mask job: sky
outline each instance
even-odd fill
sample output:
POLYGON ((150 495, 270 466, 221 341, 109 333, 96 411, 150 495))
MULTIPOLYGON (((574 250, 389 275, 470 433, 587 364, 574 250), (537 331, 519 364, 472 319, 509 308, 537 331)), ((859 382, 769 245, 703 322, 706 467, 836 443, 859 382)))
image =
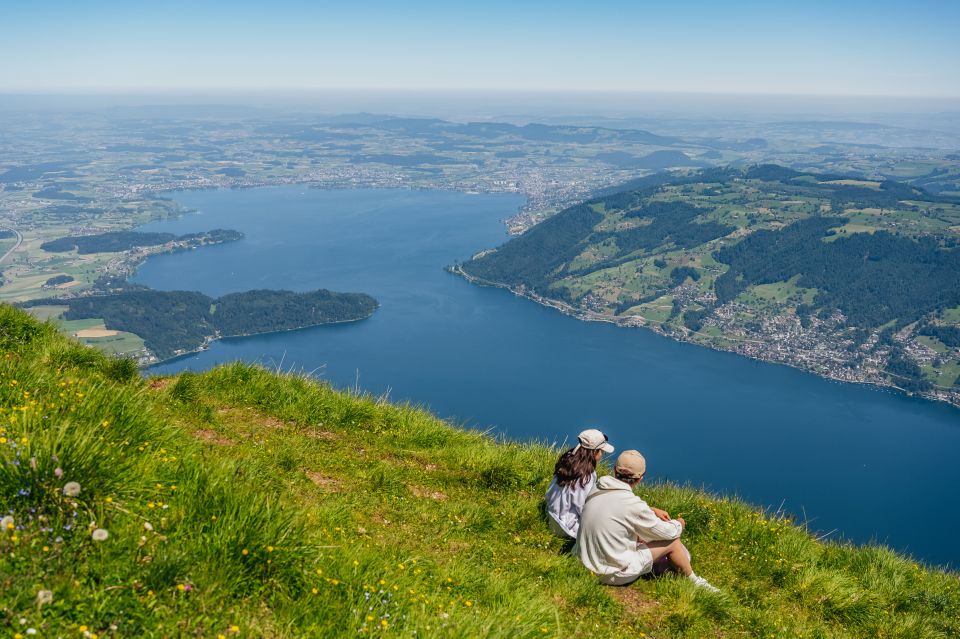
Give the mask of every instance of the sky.
POLYGON ((142 0, 1 0, 0 17, 0 92, 92 92, 367 89, 398 90, 614 91, 932 97, 960 97, 960 2, 950 0, 883 1, 809 0, 799 3, 722 0, 541 2, 517 0, 473 2, 410 0, 404 2, 271 0, 267 2, 205 0, 149 2, 142 0))

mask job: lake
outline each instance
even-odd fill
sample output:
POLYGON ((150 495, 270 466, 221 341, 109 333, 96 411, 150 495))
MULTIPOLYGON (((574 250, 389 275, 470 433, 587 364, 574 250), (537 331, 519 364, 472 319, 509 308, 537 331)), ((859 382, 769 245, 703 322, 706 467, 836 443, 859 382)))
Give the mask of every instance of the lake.
POLYGON ((523 204, 520 196, 396 190, 316 190, 300 187, 181 192, 173 198, 198 213, 142 227, 146 230, 182 233, 219 228, 243 230, 244 241, 148 258, 133 280, 163 290, 197 290, 212 296, 257 288, 364 292, 375 296, 382 306, 369 320, 217 342, 207 351, 154 367, 152 373, 199 370, 237 359, 310 372, 340 388, 353 387, 426 406, 439 415, 470 427, 492 428, 515 439, 570 443, 584 426, 601 428, 619 449, 638 448, 648 457, 649 479, 689 483, 775 509, 782 505, 817 530, 858 541, 878 540, 932 563, 960 566, 958 487, 960 483, 960 409, 879 389, 830 381, 800 371, 674 341, 647 331, 579 321, 499 289, 478 287, 444 271, 442 267, 506 240, 502 220, 523 204))

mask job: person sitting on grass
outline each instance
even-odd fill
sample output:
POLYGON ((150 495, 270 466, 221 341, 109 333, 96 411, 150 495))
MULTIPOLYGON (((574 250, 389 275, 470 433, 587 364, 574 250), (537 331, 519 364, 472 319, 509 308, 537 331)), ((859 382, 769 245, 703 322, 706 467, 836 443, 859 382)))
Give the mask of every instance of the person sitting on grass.
POLYGON ((586 568, 599 576, 602 583, 609 585, 626 585, 653 571, 655 562, 666 556, 672 569, 684 575, 698 586, 714 592, 719 591, 705 579, 696 575, 691 566, 690 555, 679 539, 686 525, 682 518, 663 520, 640 498, 632 492, 643 478, 646 470, 645 458, 636 449, 622 452, 616 461, 615 476, 603 476, 597 483, 597 488, 588 495, 581 512, 579 532, 572 553, 578 557, 586 568))
POLYGON ((604 454, 614 452, 614 447, 608 443, 608 437, 597 429, 587 429, 578 435, 578 444, 561 455, 556 463, 553 477, 546 494, 546 506, 549 527, 556 535, 576 540, 582 507, 587 495, 595 488, 597 464, 604 454))

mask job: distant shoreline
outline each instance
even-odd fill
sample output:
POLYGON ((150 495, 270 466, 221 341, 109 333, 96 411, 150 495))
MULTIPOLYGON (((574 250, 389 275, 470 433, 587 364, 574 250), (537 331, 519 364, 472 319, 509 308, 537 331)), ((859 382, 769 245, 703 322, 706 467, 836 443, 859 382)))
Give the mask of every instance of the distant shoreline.
MULTIPOLYGON (((582 321, 604 322, 627 328, 644 328, 662 336, 681 343, 686 343, 711 349, 720 352, 726 352, 758 361, 785 366, 837 382, 872 386, 895 390, 906 396, 921 398, 928 401, 941 402, 960 410, 960 400, 926 393, 912 393, 888 381, 867 379, 857 380, 845 379, 793 364, 789 362, 742 353, 734 349, 727 349, 685 338, 685 336, 666 332, 645 318, 637 316, 623 317, 616 317, 579 309, 564 302, 541 296, 526 289, 488 280, 471 275, 463 270, 461 264, 446 267, 448 271, 476 285, 508 290, 518 297, 522 297, 582 321)), ((731 342, 739 341, 732 338, 723 336, 712 336, 731 342)))

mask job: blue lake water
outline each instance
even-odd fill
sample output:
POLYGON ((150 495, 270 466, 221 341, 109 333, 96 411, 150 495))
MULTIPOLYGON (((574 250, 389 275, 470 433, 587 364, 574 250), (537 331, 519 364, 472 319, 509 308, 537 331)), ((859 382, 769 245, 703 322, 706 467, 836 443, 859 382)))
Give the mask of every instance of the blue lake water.
POLYGON ((618 448, 638 448, 648 457, 649 479, 689 483, 774 508, 782 505, 815 528, 858 541, 878 540, 932 563, 960 565, 958 490, 960 483, 960 411, 952 407, 863 386, 837 383, 795 370, 673 341, 648 331, 578 321, 501 290, 478 287, 444 271, 442 267, 507 239, 501 221, 523 203, 518 196, 382 190, 311 190, 299 186, 256 189, 184 192, 173 197, 198 213, 143 228, 181 233, 227 227, 242 230, 247 238, 236 243, 150 258, 140 268, 134 281, 162 290, 198 290, 213 296, 254 288, 317 289, 364 292, 376 296, 382 307, 368 320, 285 333, 220 341, 204 352, 155 367, 156 373, 196 370, 239 359, 311 371, 339 387, 354 387, 427 406, 441 416, 474 427, 494 429, 515 438, 567 442, 586 426, 602 428, 618 448))

